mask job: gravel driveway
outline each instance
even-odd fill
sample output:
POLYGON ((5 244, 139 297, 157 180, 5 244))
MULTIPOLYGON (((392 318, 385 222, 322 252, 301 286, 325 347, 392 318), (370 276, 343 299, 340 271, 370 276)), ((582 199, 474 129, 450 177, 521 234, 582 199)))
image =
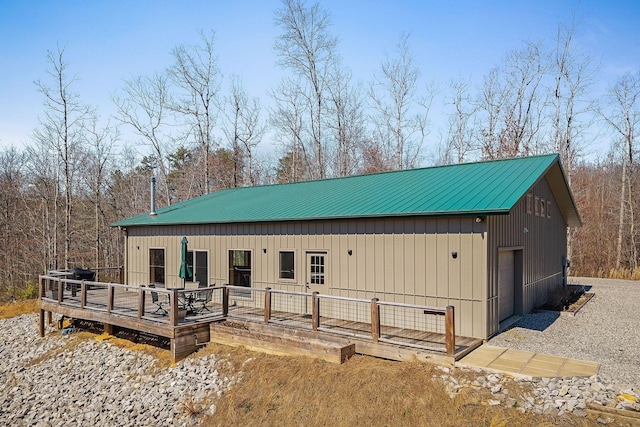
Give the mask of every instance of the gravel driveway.
POLYGON ((569 283, 590 286, 595 296, 574 316, 560 316, 556 313, 539 313, 526 315, 511 328, 489 340, 489 344, 499 346, 597 362, 601 364, 600 376, 623 388, 630 387, 640 391, 640 281, 587 278, 570 278, 569 283))

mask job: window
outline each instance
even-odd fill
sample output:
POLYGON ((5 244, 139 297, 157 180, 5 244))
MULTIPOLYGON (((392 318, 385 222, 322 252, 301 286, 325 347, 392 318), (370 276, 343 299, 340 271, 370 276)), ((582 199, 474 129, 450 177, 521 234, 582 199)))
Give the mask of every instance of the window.
POLYGON ((294 268, 295 270, 295 257, 293 251, 280 251, 279 262, 280 263, 279 276, 280 279, 295 279, 294 268))
POLYGON ((551 201, 547 200, 546 205, 547 214, 547 218, 551 218, 551 201))
POLYGON ((545 216, 545 201, 546 200, 542 199, 540 201, 540 216, 544 218, 545 216))
POLYGON ((310 262, 309 266, 310 270, 309 283, 312 285, 325 285, 325 256, 321 254, 311 254, 309 258, 310 262))
POLYGON ((534 208, 535 210, 535 215, 538 216, 540 215, 540 201, 538 196, 535 196, 534 208))
POLYGON ((188 250, 186 259, 191 271, 191 275, 187 275, 184 281, 191 282, 197 281, 202 288, 208 286, 208 252, 206 251, 194 250, 196 251, 188 250))
POLYGON ((164 249, 150 249, 149 255, 150 275, 150 283, 165 284, 165 258, 164 249))
POLYGON ((229 250, 229 284, 233 286, 238 286, 251 287, 251 251, 243 250, 229 250))
POLYGON ((526 198, 526 212, 529 214, 533 213, 532 212, 532 195, 531 193, 527 193, 526 198))

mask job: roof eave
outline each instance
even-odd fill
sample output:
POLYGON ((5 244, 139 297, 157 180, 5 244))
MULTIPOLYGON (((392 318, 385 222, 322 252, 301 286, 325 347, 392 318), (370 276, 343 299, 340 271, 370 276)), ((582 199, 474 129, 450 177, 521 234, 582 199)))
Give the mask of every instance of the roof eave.
MULTIPOLYGON (((370 219, 401 218, 406 217, 465 217, 474 216, 507 215, 510 213, 510 208, 504 208, 502 209, 480 210, 448 211, 428 212, 401 212, 355 215, 317 216, 303 217, 305 218, 295 217, 267 218, 263 219, 234 219, 211 221, 182 221, 180 225, 230 224, 249 223, 302 222, 303 221, 324 221, 370 219)), ((111 227, 135 227, 158 226, 171 226, 176 224, 170 221, 162 221, 160 214, 152 218, 147 218, 143 221, 130 221, 124 220, 111 224, 111 227)))

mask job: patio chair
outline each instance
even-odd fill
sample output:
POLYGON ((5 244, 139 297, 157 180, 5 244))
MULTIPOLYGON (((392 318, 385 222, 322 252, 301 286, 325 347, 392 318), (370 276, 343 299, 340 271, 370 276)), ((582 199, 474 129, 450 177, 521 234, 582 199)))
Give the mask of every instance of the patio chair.
MULTIPOLYGON (((169 303, 166 299, 160 299, 158 293, 155 291, 151 291, 151 295, 152 301, 157 307, 156 311, 152 314, 158 314, 159 312, 164 316, 168 315, 168 311, 163 307, 169 303)), ((155 284, 149 284, 148 287, 151 288, 156 288, 155 284)))
POLYGON ((206 290, 197 292, 194 303, 197 305, 197 309, 198 313, 199 313, 205 310, 211 313, 211 311, 207 306, 208 303, 212 301, 213 289, 206 290))
POLYGON ((195 290, 199 288, 200 281, 196 281, 194 282, 186 282, 185 285, 185 289, 190 290, 195 290))

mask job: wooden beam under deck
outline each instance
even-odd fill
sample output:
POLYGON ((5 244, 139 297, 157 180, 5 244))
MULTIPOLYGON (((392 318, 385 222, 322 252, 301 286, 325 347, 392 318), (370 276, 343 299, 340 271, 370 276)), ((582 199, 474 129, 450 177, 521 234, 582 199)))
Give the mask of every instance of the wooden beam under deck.
POLYGON ((40 307, 42 311, 55 312, 61 314, 67 317, 93 321, 102 323, 107 327, 106 325, 117 326, 169 338, 175 338, 182 334, 182 330, 191 331, 199 325, 208 325, 213 321, 218 321, 224 319, 220 316, 215 318, 209 318, 204 321, 194 321, 190 323, 177 326, 173 326, 168 323, 163 324, 152 320, 142 319, 119 315, 115 312, 108 313, 104 311, 98 311, 71 306, 57 304, 57 302, 50 302, 46 300, 40 300, 40 307))

